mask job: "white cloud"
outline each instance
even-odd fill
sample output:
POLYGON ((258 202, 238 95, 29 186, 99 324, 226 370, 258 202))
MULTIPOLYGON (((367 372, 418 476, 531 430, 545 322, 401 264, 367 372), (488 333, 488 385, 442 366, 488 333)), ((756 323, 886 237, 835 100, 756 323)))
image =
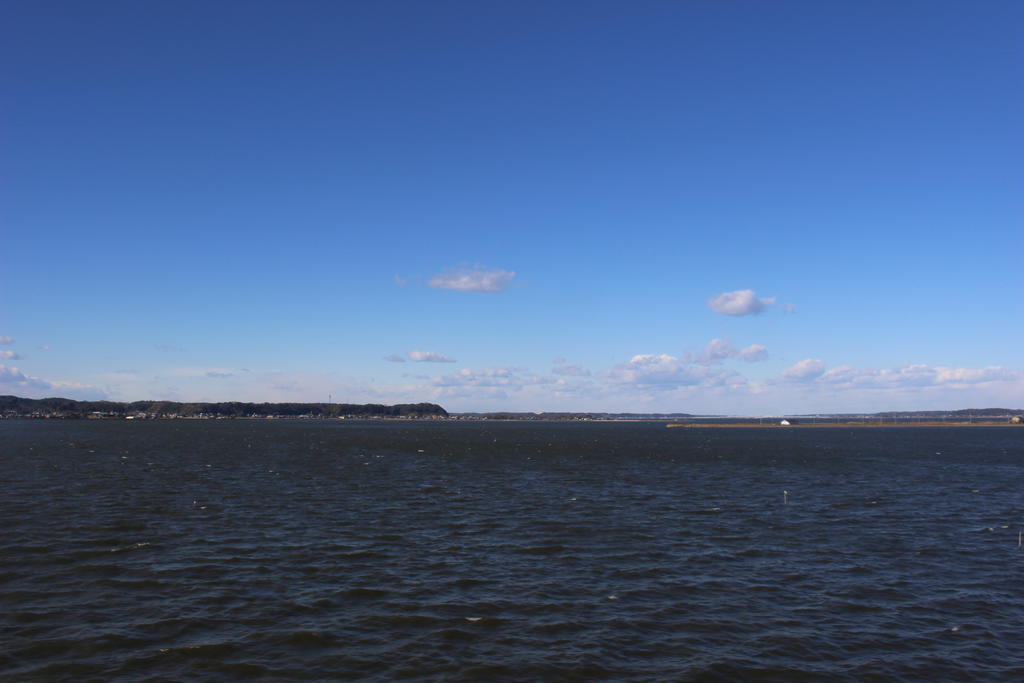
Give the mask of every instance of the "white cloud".
POLYGON ((15 341, 13 337, 7 336, 0 336, 0 345, 7 345, 11 344, 15 341))
POLYGON ((403 287, 408 284, 408 280, 397 274, 394 277, 394 281, 397 287, 403 287))
POLYGON ((460 291, 496 293, 502 291, 508 287, 515 276, 515 272, 496 269, 486 269, 480 265, 471 267, 455 269, 434 275, 427 283, 429 287, 460 291))
POLYGON ((48 345, 41 345, 37 347, 39 350, 43 350, 46 351, 50 350, 50 346, 48 345))
POLYGON ((444 354, 430 351, 418 350, 410 350, 408 354, 409 359, 415 362, 428 362, 451 363, 456 362, 456 360, 444 354))
POLYGON ((811 380, 822 375, 825 369, 825 362, 819 359, 804 359, 795 364, 782 372, 781 376, 785 379, 793 381, 804 381, 811 380))
POLYGON ((730 341, 726 339, 716 338, 709 341, 704 350, 692 359, 696 363, 707 366, 721 363, 724 359, 738 358, 750 363, 761 361, 768 358, 766 346, 755 344, 737 350, 730 341))
POLYGON ((764 298, 758 298, 753 290, 746 289, 723 293, 708 299, 707 304, 710 309, 718 313, 733 316, 739 316, 759 314, 776 302, 776 297, 764 298))
POLYGON ((22 357, 15 352, 8 350, 0 350, 0 358, 11 360, 16 360, 22 357))
POLYGON ((384 357, 384 360, 391 362, 402 363, 406 362, 405 358, 399 354, 391 354, 384 357))

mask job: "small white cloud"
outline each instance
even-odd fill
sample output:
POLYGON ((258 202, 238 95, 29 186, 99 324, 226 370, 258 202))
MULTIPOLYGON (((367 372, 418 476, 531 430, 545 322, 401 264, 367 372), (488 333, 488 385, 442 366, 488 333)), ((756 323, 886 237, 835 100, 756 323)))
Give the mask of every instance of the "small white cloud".
POLYGON ((486 269, 480 265, 471 267, 456 269, 435 275, 426 283, 431 287, 458 291, 496 293, 502 291, 508 287, 515 276, 515 272, 496 269, 486 269))
POLYGON ((0 358, 4 359, 13 360, 19 359, 22 357, 14 351, 6 350, 0 350, 0 358))
POLYGON ((406 362, 405 358, 399 354, 391 354, 384 357, 384 360, 391 362, 402 363, 406 362))
POLYGON ((426 362, 449 363, 454 363, 456 360, 444 354, 430 351, 418 350, 410 350, 408 354, 409 359, 415 362, 426 362))
POLYGON ((792 314, 796 312, 796 308, 795 304, 789 303, 785 303, 783 306, 783 311, 788 314, 792 314))
POLYGON ((207 371, 205 374, 206 377, 213 378, 225 378, 235 376, 235 373, 231 372, 219 371, 207 371))
POLYGON ((15 341, 13 337, 7 336, 0 336, 0 345, 7 345, 11 344, 15 341))
POLYGON ((559 365, 564 364, 567 362, 567 358, 560 356, 556 356, 553 360, 553 364, 559 365))
POLYGON ((759 314, 776 302, 776 297, 764 298, 758 298, 753 290, 746 289, 723 293, 708 299, 707 304, 709 308, 715 312, 732 316, 739 316, 759 314))
POLYGON ((807 381, 821 376, 825 370, 825 362, 819 359, 804 359, 785 370, 780 375, 785 379, 795 381, 807 381))
POLYGON ((39 350, 43 350, 46 351, 50 350, 50 346, 48 345, 41 345, 37 347, 39 350))
POLYGON ((408 284, 408 280, 397 274, 394 277, 394 281, 397 287, 403 287, 408 284))

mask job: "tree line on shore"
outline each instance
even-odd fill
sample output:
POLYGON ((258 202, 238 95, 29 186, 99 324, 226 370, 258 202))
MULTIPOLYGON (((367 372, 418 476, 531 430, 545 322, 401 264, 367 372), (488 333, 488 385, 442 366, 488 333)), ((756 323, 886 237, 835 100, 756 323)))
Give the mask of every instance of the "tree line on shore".
POLYGON ((0 414, 8 416, 31 416, 86 417, 94 415, 109 417, 129 416, 166 417, 170 416, 189 417, 262 417, 271 416, 294 417, 302 416, 323 417, 443 417, 448 415, 447 411, 437 404, 425 403, 389 405, 373 404, 310 403, 266 403, 222 402, 218 403, 158 401, 115 402, 111 401, 80 401, 64 398, 31 399, 14 396, 0 396, 0 414))

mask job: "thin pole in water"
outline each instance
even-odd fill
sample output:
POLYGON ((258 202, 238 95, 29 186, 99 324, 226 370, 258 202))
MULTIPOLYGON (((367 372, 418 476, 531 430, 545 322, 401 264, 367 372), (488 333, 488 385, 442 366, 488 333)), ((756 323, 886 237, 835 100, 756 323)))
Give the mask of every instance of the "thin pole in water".
POLYGON ((788 490, 784 490, 784 504, 788 504, 788 490))

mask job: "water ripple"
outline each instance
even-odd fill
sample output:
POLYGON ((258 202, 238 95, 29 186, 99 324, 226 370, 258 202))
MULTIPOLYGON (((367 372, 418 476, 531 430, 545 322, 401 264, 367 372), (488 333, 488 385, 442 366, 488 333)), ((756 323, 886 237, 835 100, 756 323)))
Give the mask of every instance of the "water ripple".
POLYGON ((355 423, 0 421, 0 509, 5 532, 0 539, 0 680, 161 679, 317 680, 332 678, 446 680, 1020 680, 1019 628, 1024 602, 1016 588, 1024 552, 1016 547, 1024 509, 1024 429, 666 430, 658 424, 355 423))

